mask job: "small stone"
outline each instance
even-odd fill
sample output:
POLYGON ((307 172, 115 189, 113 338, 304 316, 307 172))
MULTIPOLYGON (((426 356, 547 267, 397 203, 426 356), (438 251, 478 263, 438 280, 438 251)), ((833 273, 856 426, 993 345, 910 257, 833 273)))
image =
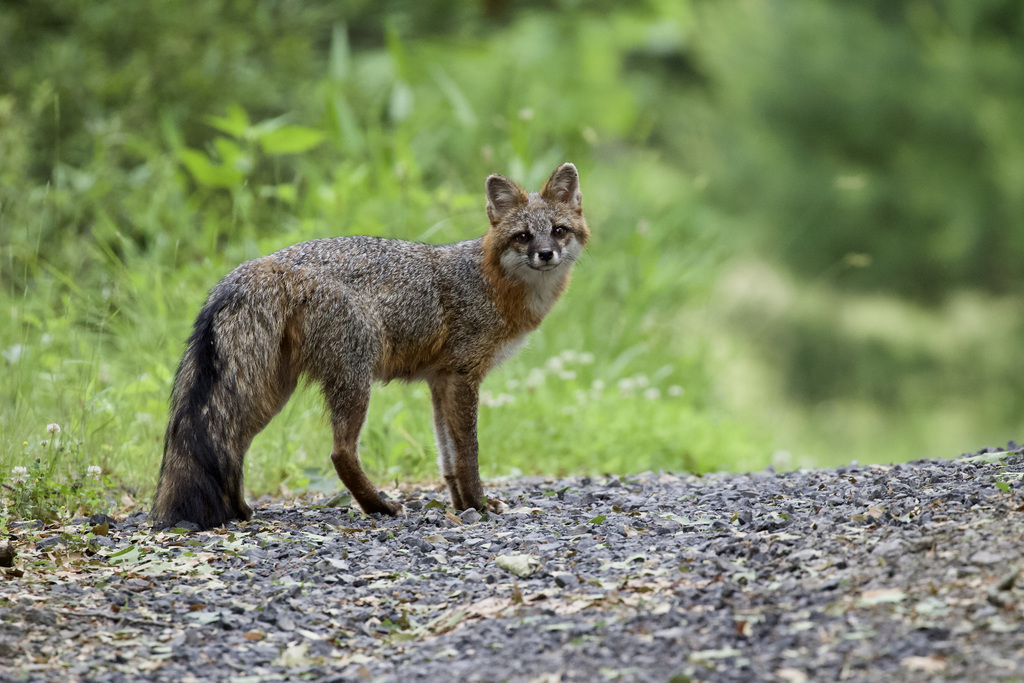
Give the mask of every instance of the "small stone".
POLYGON ((575 588, 580 584, 579 580, 575 575, 567 573, 558 573, 553 575, 556 585, 562 588, 575 588))
POLYGON ((65 542, 61 536, 50 536, 36 541, 35 546, 37 550, 47 549, 65 542))
POLYGON ((16 554, 13 544, 8 540, 0 541, 0 567, 13 567, 16 554))
POLYGON ((460 513, 459 517, 462 521, 463 524, 474 524, 480 521, 481 515, 475 508, 470 508, 460 513))
POLYGON ((975 565, 992 565, 997 564, 1003 561, 1004 557, 1001 555, 984 550, 976 552, 970 557, 969 562, 975 565))
POLYGON ((97 536, 91 539, 91 543, 99 547, 110 548, 116 545, 115 541, 107 536, 101 536, 97 536))
POLYGON ((480 573, 476 571, 470 571, 465 574, 464 579, 466 582, 475 583, 479 583, 484 581, 484 577, 480 573))
POLYGON ((873 550, 874 554, 884 557, 889 557, 897 555, 903 551, 903 543, 897 539, 884 541, 876 545, 873 550))
POLYGON ((55 615, 52 611, 34 608, 26 611, 24 619, 27 623, 39 625, 53 625, 55 622, 55 615))
POLYGON ((11 643, 0 641, 0 659, 10 659, 16 657, 19 651, 15 645, 11 643))
POLYGON ((106 524, 113 526, 117 523, 115 519, 103 513, 98 513, 93 515, 89 519, 89 523, 93 525, 106 524))

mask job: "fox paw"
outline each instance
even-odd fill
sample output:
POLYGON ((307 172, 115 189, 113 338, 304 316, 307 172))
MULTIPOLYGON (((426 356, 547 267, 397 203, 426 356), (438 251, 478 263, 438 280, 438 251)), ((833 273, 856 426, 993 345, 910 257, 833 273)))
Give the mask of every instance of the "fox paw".
POLYGON ((488 498, 487 503, 487 511, 497 514, 502 514, 508 510, 507 504, 495 498, 488 498))
POLYGON ((397 501, 388 499, 382 499, 382 502, 386 509, 384 513, 390 516, 406 516, 406 507, 397 501))

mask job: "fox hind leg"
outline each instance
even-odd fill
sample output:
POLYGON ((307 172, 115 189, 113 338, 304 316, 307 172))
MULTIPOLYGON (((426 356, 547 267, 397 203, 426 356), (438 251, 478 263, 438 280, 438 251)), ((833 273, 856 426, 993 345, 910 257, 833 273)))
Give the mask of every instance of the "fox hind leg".
POLYGON ((383 499, 361 467, 358 451, 359 434, 366 417, 370 396, 370 384, 366 383, 347 384, 343 390, 330 392, 327 396, 331 417, 334 442, 331 459, 339 478, 365 512, 392 515, 400 514, 403 508, 399 503, 383 499))

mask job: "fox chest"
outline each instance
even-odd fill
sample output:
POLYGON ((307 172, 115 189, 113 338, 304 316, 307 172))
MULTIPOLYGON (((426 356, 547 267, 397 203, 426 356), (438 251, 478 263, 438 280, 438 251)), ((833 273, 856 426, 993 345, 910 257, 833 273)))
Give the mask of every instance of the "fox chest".
POLYGON ((524 333, 506 342, 499 346, 493 360, 492 367, 496 367, 510 358, 527 342, 530 333, 524 333))

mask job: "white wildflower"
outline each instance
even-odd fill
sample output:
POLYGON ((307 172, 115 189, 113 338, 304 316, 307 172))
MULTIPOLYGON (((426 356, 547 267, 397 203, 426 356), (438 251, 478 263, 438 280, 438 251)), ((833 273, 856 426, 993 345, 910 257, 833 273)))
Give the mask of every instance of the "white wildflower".
POLYGON ((594 363, 595 359, 594 354, 589 352, 583 352, 578 355, 577 360, 580 364, 588 365, 594 363))
POLYGON ((102 468, 98 466, 94 465, 90 465, 87 469, 86 476, 95 480, 100 480, 102 472, 102 468))
POLYGON ((12 476, 12 480, 17 483, 24 483, 27 479, 28 471, 27 467, 21 466, 14 466, 11 471, 12 476))
POLYGON ((670 385, 667 390, 668 395, 672 397, 681 397, 684 393, 684 389, 679 385, 670 385))
POLYGON ((55 423, 49 423, 46 428, 47 433, 52 434, 57 434, 61 433, 61 428, 59 424, 55 423))
POLYGON ((648 376, 641 374, 637 374, 634 378, 635 383, 638 388, 645 388, 649 386, 650 382, 648 376))
POLYGON ((45 448, 46 447, 50 444, 50 440, 46 439, 39 441, 40 446, 45 448))
POLYGON ((605 382, 599 379, 593 381, 591 385, 591 390, 597 393, 603 392, 605 388, 605 382))
POLYGON ((506 388, 510 391, 514 391, 518 389, 521 385, 519 380, 511 379, 506 382, 506 388))
POLYGON ((561 358, 557 356, 548 359, 545 364, 546 369, 554 373, 560 372, 564 369, 563 362, 561 358))
POLYGON ((525 382, 526 388, 533 389, 538 387, 543 384, 544 384, 546 375, 544 371, 538 368, 531 369, 525 382))
POLYGON ((578 352, 574 350, 568 349, 562 352, 559 356, 564 363, 572 363, 578 361, 578 352))
POLYGON ((515 398, 511 394, 503 393, 496 395, 489 391, 482 391, 480 394, 480 404, 490 408, 498 408, 514 402, 515 398))
POLYGON ((577 375, 576 371, 570 370, 564 370, 559 373, 559 377, 563 380, 569 381, 576 379, 577 375))
POLYGON ((637 387, 635 380, 632 378, 622 378, 617 383, 618 390, 621 395, 632 395, 635 391, 637 387))
POLYGON ((645 390, 643 394, 644 398, 648 400, 656 400, 660 398, 661 394, 660 390, 654 387, 652 387, 645 390))
POLYGON ((787 470, 792 468, 793 464, 793 456, 791 452, 786 450, 780 450, 774 452, 771 457, 771 464, 774 469, 779 470, 787 470))

